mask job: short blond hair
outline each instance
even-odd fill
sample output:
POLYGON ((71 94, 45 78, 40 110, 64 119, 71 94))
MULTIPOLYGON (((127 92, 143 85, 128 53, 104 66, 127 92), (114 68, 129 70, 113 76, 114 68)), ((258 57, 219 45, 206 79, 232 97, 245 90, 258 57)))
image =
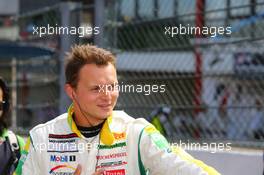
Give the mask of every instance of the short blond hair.
POLYGON ((65 71, 66 83, 70 84, 74 89, 75 87, 76 89, 79 78, 79 72, 82 67, 87 64, 95 64, 98 66, 105 66, 109 64, 109 63, 116 67, 116 60, 114 55, 110 52, 104 49, 91 45, 87 44, 88 45, 76 45, 71 48, 71 52, 67 54, 67 60, 65 68, 65 71))

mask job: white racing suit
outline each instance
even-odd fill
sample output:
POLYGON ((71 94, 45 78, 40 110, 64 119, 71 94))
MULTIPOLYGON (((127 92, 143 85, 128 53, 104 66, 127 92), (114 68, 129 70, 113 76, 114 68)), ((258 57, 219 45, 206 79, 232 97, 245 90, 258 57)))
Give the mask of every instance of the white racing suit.
POLYGON ((83 136, 77 128, 72 117, 73 112, 73 108, 69 107, 68 113, 63 114, 56 118, 44 124, 40 124, 32 129, 15 174, 20 175, 73 175, 78 164, 82 165, 82 171, 81 175, 91 175, 97 169, 103 168, 105 171, 105 175, 142 175, 146 174, 157 175, 220 175, 216 170, 200 161, 195 159, 180 148, 171 148, 165 138, 148 122, 144 119, 135 119, 129 116, 124 111, 114 111, 112 115, 107 118, 101 130, 99 135, 88 139, 83 136))

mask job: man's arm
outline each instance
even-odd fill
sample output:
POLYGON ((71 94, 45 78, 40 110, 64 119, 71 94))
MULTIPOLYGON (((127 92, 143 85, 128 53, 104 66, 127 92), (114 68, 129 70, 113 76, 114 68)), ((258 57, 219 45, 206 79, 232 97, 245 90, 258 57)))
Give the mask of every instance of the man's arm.
POLYGON ((194 175, 221 175, 215 169, 194 158, 183 150, 181 148, 175 147, 172 148, 164 137, 151 125, 142 130, 139 142, 139 153, 141 160, 143 166, 145 170, 149 170, 150 174, 156 175, 161 174, 194 175))
POLYGON ((14 174, 12 175, 35 175, 40 174, 38 165, 36 157, 36 152, 35 147, 34 149, 32 142, 31 144, 30 138, 28 138, 25 146, 23 150, 16 170, 14 174))

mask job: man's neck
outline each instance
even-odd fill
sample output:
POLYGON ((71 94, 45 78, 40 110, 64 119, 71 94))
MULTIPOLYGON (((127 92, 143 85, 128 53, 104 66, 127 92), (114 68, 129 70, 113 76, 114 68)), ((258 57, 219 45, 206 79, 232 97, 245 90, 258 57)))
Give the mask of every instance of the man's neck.
POLYGON ((99 134, 103 126, 104 122, 104 121, 98 125, 89 127, 78 126, 77 124, 77 127, 83 136, 87 138, 93 137, 99 134))

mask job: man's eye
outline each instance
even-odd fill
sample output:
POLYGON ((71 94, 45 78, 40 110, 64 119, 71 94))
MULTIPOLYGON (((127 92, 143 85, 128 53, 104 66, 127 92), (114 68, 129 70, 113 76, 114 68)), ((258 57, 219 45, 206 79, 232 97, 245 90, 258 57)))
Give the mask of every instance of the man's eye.
POLYGON ((91 89, 93 90, 91 91, 97 91, 101 88, 97 87, 95 87, 91 89))
POLYGON ((109 91, 114 91, 115 89, 115 85, 113 84, 109 85, 107 87, 108 92, 109 91))

